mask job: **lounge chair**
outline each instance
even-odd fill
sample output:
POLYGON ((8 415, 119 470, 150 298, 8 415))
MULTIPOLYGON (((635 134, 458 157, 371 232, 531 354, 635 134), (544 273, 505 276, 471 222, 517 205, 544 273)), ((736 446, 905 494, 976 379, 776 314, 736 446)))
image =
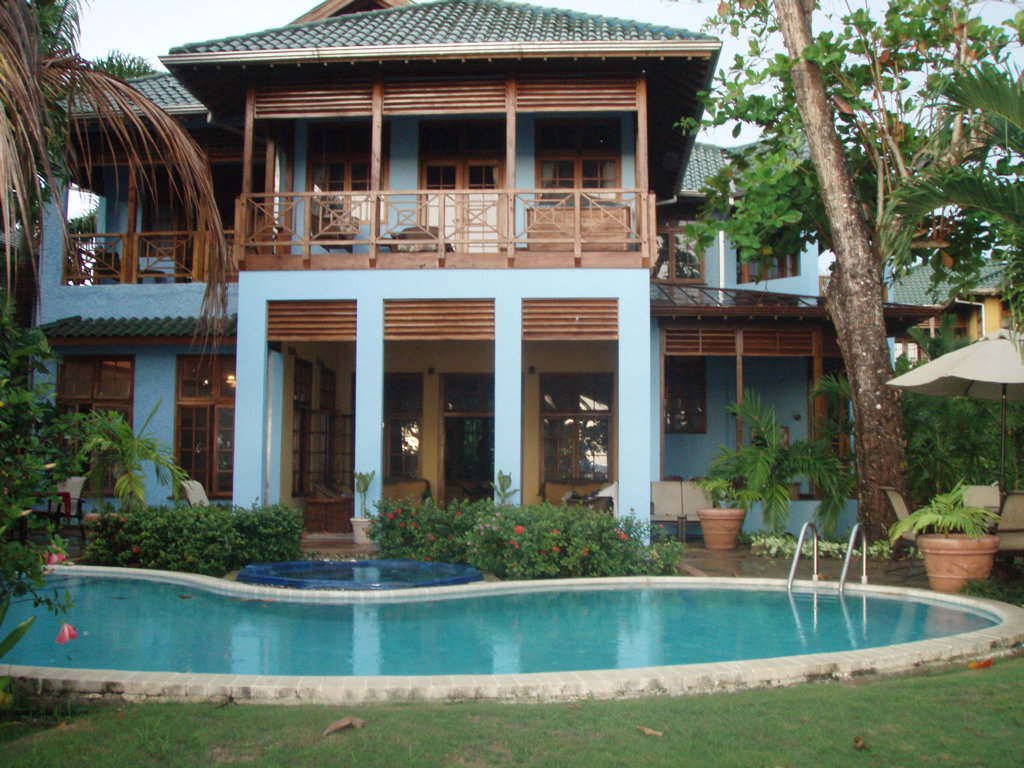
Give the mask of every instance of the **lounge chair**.
POLYGON ((1004 554, 1024 554, 1024 491, 1010 491, 1004 500, 1000 513, 1000 518, 996 526, 995 532, 999 538, 999 553, 1004 554))
POLYGON ((182 482, 182 489, 185 495, 187 501, 190 506, 208 506, 210 502, 203 486, 201 482, 193 480, 187 480, 182 482))
MULTIPOLYGON (((898 520, 903 520, 908 518, 910 514, 909 507, 904 496, 894 488, 890 487, 879 486, 879 489, 886 493, 893 508, 898 520)), ((911 529, 902 534, 901 539, 915 546, 917 535, 911 529)))

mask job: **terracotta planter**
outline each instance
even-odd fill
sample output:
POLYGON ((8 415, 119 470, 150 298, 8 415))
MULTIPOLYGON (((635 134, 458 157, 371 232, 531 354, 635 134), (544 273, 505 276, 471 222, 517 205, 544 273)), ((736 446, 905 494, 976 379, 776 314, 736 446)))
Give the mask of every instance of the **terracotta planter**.
POLYGON ((738 535, 741 530, 745 516, 745 510, 732 508, 720 509, 698 509, 697 514, 700 520, 705 547, 709 550, 735 550, 738 535))
POLYGON ((353 539, 355 544, 370 544, 371 541, 368 535, 368 527, 370 523, 370 518, 353 517, 350 521, 353 533, 353 539))
POLYGON ((999 536, 987 535, 976 538, 970 538, 963 534, 927 534, 918 536, 916 543, 923 556, 930 587, 936 591, 951 593, 959 591, 969 581, 986 579, 991 572, 999 545, 999 536))

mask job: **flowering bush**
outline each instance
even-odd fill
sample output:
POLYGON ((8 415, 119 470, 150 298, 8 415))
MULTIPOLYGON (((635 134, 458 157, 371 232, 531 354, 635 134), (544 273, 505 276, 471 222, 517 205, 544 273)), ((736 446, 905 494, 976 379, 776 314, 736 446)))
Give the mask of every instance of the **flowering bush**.
POLYGON ((370 523, 369 536, 381 547, 381 557, 423 560, 467 564, 502 578, 525 579, 674 573, 684 545, 675 542, 647 545, 648 524, 630 517, 619 519, 602 512, 595 512, 582 508, 545 504, 530 506, 496 505, 492 502, 454 503, 445 508, 427 502, 421 508, 386 500, 378 503, 378 514, 370 523))
POLYGON ((468 563, 466 536, 482 511, 493 506, 490 502, 453 502, 447 507, 437 506, 431 498, 417 508, 411 499, 399 501, 384 499, 377 503, 378 514, 372 518, 368 533, 371 539, 378 544, 382 558, 405 559, 463 564, 468 563))

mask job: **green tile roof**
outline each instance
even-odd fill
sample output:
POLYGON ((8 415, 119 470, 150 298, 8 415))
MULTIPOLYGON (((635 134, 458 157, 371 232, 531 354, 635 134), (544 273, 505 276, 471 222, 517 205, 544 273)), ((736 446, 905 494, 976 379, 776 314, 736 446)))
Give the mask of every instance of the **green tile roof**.
POLYGON ((190 44, 171 49, 171 54, 271 51, 295 49, 414 45, 533 43, 582 43, 716 41, 714 37, 663 26, 499 0, 436 0, 403 7, 358 13, 218 40, 190 44))
POLYGON ((677 190, 680 195, 692 196, 698 193, 701 188, 705 186, 707 179, 714 175, 729 164, 729 149, 699 143, 694 145, 682 178, 677 190))
MULTIPOLYGON (((952 293, 952 286, 946 280, 932 286, 932 269, 927 266, 919 266, 892 284, 892 301, 905 304, 928 305, 944 305, 955 297, 952 293)), ((1002 287, 1004 265, 1000 263, 993 263, 982 268, 975 286, 975 292, 990 292, 997 291, 1002 287)))
MULTIPOLYGON (((165 337, 191 337, 197 334, 197 327, 201 336, 207 325, 195 317, 131 318, 83 318, 79 315, 58 320, 39 326, 50 340, 81 338, 146 337, 158 338, 165 337)), ((237 331, 237 315, 231 315, 224 319, 220 337, 235 336, 237 331)))
POLYGON ((128 81, 133 88, 148 98, 166 111, 177 114, 188 113, 206 113, 206 107, 197 99, 172 75, 168 73, 159 73, 143 77, 132 79, 128 81))

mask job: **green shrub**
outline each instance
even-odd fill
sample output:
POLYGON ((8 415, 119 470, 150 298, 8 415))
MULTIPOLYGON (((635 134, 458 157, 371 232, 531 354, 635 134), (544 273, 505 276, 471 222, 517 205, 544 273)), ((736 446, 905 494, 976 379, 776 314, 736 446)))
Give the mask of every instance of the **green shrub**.
MULTIPOLYGON (((761 532, 749 536, 752 553, 769 558, 791 559, 795 556, 797 539, 790 534, 772 535, 761 532)), ((844 559, 848 545, 848 539, 819 539, 819 557, 825 558, 844 559)), ((869 557, 888 559, 892 557, 892 546, 887 538, 869 543, 868 550, 869 557)), ((813 537, 808 537, 804 542, 802 549, 802 557, 813 556, 813 537)), ((862 545, 858 540, 856 551, 859 557, 862 545)))
POLYGON ((644 544, 649 531, 648 524, 630 517, 618 519, 605 513, 573 507, 544 504, 533 506, 497 505, 490 501, 452 503, 446 508, 428 502, 419 508, 406 503, 383 500, 377 505, 378 515, 371 520, 369 535, 379 546, 381 558, 408 559, 467 564, 506 579, 529 579, 674 573, 684 545, 676 542, 644 544))
POLYGON ((650 524, 632 517, 620 518, 578 507, 543 505, 519 507, 515 506, 491 507, 489 513, 484 513, 468 537, 469 564, 502 578, 523 579, 670 574, 674 572, 684 547, 677 542, 646 544, 650 524))
POLYGON ((300 510, 284 505, 254 506, 250 508, 235 507, 233 511, 235 529, 242 543, 232 556, 232 570, 253 563, 283 562, 300 560, 304 557, 301 547, 301 539, 305 521, 300 510))
POLYGON ((270 562, 301 559, 302 514, 288 506, 276 505, 247 509, 213 505, 201 506, 146 507, 124 515, 108 509, 90 526, 90 541, 86 553, 86 560, 93 564, 187 572, 219 577, 251 562, 270 562))
POLYGON ((369 536, 380 548, 380 557, 387 559, 405 559, 462 564, 468 564, 466 537, 483 510, 491 509, 494 505, 489 501, 471 503, 462 501, 453 502, 446 507, 437 506, 431 498, 418 507, 409 499, 399 501, 384 499, 377 503, 377 515, 370 519, 369 536))

